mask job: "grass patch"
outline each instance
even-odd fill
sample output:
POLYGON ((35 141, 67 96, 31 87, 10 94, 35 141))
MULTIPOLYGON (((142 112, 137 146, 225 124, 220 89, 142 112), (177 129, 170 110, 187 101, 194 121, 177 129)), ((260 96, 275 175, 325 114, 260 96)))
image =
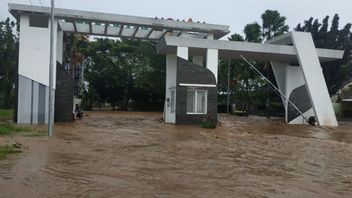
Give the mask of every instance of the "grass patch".
POLYGON ((202 126, 203 128, 212 129, 216 128, 216 123, 212 122, 214 121, 205 120, 202 122, 202 126))
POLYGON ((14 111, 13 109, 0 109, 0 121, 6 121, 11 120, 13 119, 14 111))
POLYGON ((19 134, 21 134, 21 136, 28 137, 43 137, 47 135, 47 131, 43 130, 42 129, 19 126, 18 125, 6 122, 4 123, 0 123, 0 136, 9 136, 19 134))
POLYGON ((7 158, 8 156, 8 155, 12 154, 21 153, 22 151, 18 149, 17 149, 13 146, 5 145, 7 146, 0 146, 0 160, 3 160, 7 158))
POLYGON ((28 137, 42 137, 47 136, 47 131, 33 131, 35 132, 31 132, 23 134, 23 136, 28 137))
POLYGON ((19 127, 10 123, 0 123, 0 135, 2 136, 7 135, 11 135, 17 133, 26 131, 30 131, 31 130, 23 127, 19 127))

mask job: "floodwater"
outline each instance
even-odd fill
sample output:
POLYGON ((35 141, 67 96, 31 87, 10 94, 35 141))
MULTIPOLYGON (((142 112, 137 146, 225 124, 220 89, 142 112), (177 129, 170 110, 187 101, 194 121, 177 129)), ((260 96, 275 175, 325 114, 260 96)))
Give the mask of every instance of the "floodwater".
POLYGON ((78 122, 71 124, 56 124, 54 137, 49 140, 44 137, 16 137, 2 141, 20 141, 24 146, 24 152, 0 163, 0 197, 151 197, 321 197, 352 197, 352 123, 341 123, 339 128, 322 128, 307 126, 287 126, 279 120, 270 120, 252 117, 248 118, 220 116, 220 126, 214 130, 201 128, 197 126, 176 126, 163 124, 161 120, 162 115, 157 113, 103 112, 88 112, 89 116, 78 122))

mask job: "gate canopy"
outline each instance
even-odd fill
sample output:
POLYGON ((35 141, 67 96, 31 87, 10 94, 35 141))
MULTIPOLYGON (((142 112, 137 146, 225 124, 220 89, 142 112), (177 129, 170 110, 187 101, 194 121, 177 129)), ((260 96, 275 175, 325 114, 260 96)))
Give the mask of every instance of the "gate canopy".
MULTIPOLYGON (((180 36, 184 33, 188 34, 193 37, 200 38, 206 38, 210 34, 214 36, 214 39, 218 39, 228 34, 229 32, 229 26, 211 24, 196 22, 189 22, 170 19, 164 19, 143 17, 123 15, 86 11, 55 8, 55 18, 58 20, 59 26, 64 32, 73 33, 77 33, 94 35, 116 37, 158 40, 162 38, 166 34, 174 36, 180 36)), ((48 7, 18 4, 13 4, 9 3, 9 12, 16 18, 17 20, 20 14, 24 14, 50 17, 50 8, 48 7)))

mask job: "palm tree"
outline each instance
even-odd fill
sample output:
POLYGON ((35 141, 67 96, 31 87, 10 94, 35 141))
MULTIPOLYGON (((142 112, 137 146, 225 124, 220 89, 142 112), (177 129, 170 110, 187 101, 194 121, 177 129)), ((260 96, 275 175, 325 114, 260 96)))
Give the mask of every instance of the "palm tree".
POLYGON ((261 37, 262 33, 261 26, 256 22, 248 24, 247 24, 244 29, 244 31, 246 39, 244 39, 248 42, 262 43, 262 39, 261 37))
POLYGON ((286 31, 287 33, 289 29, 289 25, 285 25, 286 17, 282 16, 281 16, 279 12, 275 10, 266 10, 261 16, 263 24, 262 25, 262 32, 263 40, 267 40, 271 39, 276 36, 284 34, 286 31))

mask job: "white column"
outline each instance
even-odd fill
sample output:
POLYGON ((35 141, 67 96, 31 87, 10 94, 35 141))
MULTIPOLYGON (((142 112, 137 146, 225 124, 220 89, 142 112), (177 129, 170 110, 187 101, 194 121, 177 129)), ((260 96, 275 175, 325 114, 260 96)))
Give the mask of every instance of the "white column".
POLYGON ((193 56, 193 63, 194 63, 198 65, 203 66, 203 57, 201 56, 193 56))
POLYGON ((166 57, 166 80, 165 95, 164 114, 164 119, 166 123, 175 123, 175 113, 171 113, 171 108, 169 105, 171 101, 171 89, 176 87, 176 83, 177 65, 177 58, 176 54, 167 54, 166 57), (168 101, 169 99, 169 103, 168 101))
POLYGON ((218 50, 216 49, 207 49, 206 66, 210 71, 212 71, 216 79, 217 82, 218 80, 218 50))
POLYGON ((177 47, 177 57, 184 58, 182 59, 188 60, 189 58, 188 51, 188 47, 177 47))
POLYGON ((57 60, 61 65, 63 61, 63 38, 64 34, 62 30, 58 30, 57 33, 57 49, 56 47, 57 51, 57 60))

